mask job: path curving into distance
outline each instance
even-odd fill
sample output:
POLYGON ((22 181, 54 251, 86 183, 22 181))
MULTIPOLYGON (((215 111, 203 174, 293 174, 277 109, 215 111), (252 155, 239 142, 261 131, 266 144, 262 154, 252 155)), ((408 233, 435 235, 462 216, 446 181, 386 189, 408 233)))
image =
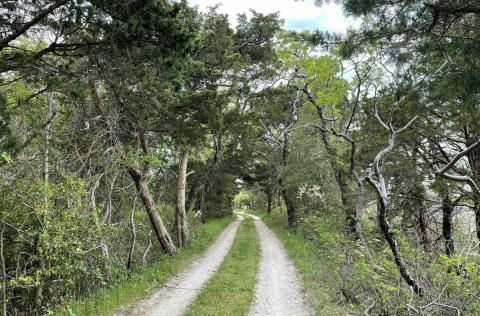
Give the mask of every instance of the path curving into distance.
POLYGON ((268 228, 264 222, 257 216, 239 213, 253 218, 260 244, 261 250, 260 264, 259 269, 253 302, 248 315, 251 316, 298 316, 315 315, 314 311, 307 301, 301 280, 292 260, 289 257, 282 243, 272 230, 268 228))
POLYGON ((180 316, 184 315, 195 300, 198 294, 203 290, 210 278, 214 276, 217 272, 233 244, 239 227, 244 218, 238 214, 238 218, 220 233, 213 245, 187 268, 178 275, 170 280, 158 291, 149 298, 141 301, 131 313, 127 314, 116 314, 119 315, 142 316, 180 316))

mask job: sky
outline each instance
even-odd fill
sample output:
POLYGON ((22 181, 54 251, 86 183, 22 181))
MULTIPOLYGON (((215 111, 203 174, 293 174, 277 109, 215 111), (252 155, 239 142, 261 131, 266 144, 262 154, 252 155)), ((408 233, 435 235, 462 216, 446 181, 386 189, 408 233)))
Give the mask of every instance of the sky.
POLYGON ((236 15, 240 13, 248 13, 250 8, 260 13, 266 14, 280 12, 280 17, 285 20, 285 29, 299 31, 308 30, 312 31, 318 29, 323 31, 338 32, 345 32, 349 26, 358 26, 361 21, 344 17, 341 8, 333 4, 325 5, 320 8, 314 5, 314 0, 297 1, 293 0, 188 0, 192 6, 198 5, 200 11, 206 11, 207 7, 211 7, 217 4, 222 3, 218 12, 228 14, 233 25, 235 25, 236 15))

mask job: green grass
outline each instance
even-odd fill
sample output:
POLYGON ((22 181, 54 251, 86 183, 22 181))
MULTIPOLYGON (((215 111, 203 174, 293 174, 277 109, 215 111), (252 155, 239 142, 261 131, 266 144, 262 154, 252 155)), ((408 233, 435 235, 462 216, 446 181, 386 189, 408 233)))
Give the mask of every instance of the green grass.
POLYGON ((249 309, 252 302, 257 275, 260 251, 257 237, 255 231, 253 220, 247 216, 242 223, 239 229, 232 249, 226 258, 217 274, 210 280, 205 289, 199 296, 194 304, 185 316, 208 316, 219 315, 223 316, 244 315, 248 314, 249 309))
POLYGON ((310 300, 318 315, 333 316, 348 315, 349 310, 335 304, 338 300, 333 294, 335 291, 333 287, 336 267, 329 263, 329 259, 322 255, 316 246, 292 230, 283 228, 265 214, 261 216, 263 220, 269 228, 273 229, 282 241, 290 256, 294 261, 296 267, 302 276, 304 285, 309 295, 310 300))
POLYGON ((217 234, 238 217, 231 216, 226 218, 209 222, 202 226, 197 228, 192 231, 192 242, 185 248, 180 251, 176 256, 172 258, 165 256, 163 260, 152 266, 133 273, 130 279, 117 280, 117 283, 106 289, 93 292, 85 298, 73 301, 67 306, 53 312, 53 315, 78 316, 94 316, 111 315, 117 310, 127 308, 133 305, 142 298, 147 296, 152 293, 155 289, 162 285, 173 275, 184 269, 193 262, 196 256, 200 254, 211 245, 217 234))

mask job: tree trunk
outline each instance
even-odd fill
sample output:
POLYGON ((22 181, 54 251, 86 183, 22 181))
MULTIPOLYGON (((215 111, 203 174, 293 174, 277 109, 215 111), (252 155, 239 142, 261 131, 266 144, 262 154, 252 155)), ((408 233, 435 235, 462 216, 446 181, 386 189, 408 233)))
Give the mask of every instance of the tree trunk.
POLYGON ((3 315, 7 316, 7 306, 6 289, 7 276, 6 272, 5 261, 3 252, 4 248, 4 243, 3 238, 5 229, 5 225, 3 225, 2 230, 0 234, 0 258, 2 266, 2 305, 3 315))
POLYGON ((196 192, 201 185, 204 177, 199 177, 201 178, 197 178, 191 186, 189 192, 188 196, 186 200, 185 207, 185 211, 188 212, 190 211, 194 203, 196 192))
POLYGON ((205 223, 206 221, 206 214, 207 208, 206 195, 205 188, 203 185, 202 189, 201 202, 200 210, 201 208, 201 217, 202 223, 205 223))
POLYGON ((419 295, 422 295, 422 290, 420 286, 417 281, 413 279, 408 271, 396 239, 393 232, 387 219, 387 202, 385 198, 379 195, 379 212, 378 216, 380 227, 389 245, 395 260, 397 267, 403 278, 407 283, 407 284, 413 288, 413 291, 419 295))
POLYGON ((129 253, 127 264, 127 270, 131 270, 131 266, 133 255, 136 239, 136 229, 134 221, 134 217, 136 206, 137 197, 135 197, 134 205, 133 206, 130 217, 131 228, 132 236, 132 240, 131 247, 129 253))
POLYGON ((267 192, 267 211, 268 217, 271 213, 272 207, 272 193, 269 189, 267 192))
MULTIPOLYGON (((475 215, 476 231, 476 235, 479 242, 480 240, 480 198, 479 194, 475 194, 474 197, 474 209, 475 215)), ((480 250, 480 242, 478 245, 480 250)))
POLYGON ((443 222, 443 226, 442 230, 445 243, 445 251, 447 256, 451 256, 455 254, 455 248, 454 241, 452 235, 453 226, 452 219, 452 214, 455 206, 451 203, 449 195, 447 193, 442 202, 443 222))
POLYGON ((148 188, 146 178, 147 175, 142 175, 140 171, 134 168, 129 168, 128 171, 132 178, 136 186, 137 190, 141 197, 144 205, 157 237, 164 251, 170 255, 174 255, 176 252, 176 248, 170 236, 167 231, 159 214, 156 208, 148 188))
MULTIPOLYGON (((296 220, 296 211, 293 202, 288 195, 286 189, 284 188, 283 179, 280 177, 278 181, 281 188, 281 192, 285 202, 287 210, 288 221, 289 225, 290 226, 294 225, 296 220)), ((282 154, 282 166, 285 167, 287 166, 288 150, 288 139, 289 133, 284 133, 283 145, 282 154)))
POLYGON ((358 239, 359 234, 357 233, 356 218, 356 210, 354 205, 351 200, 350 192, 343 172, 339 170, 332 166, 337 184, 341 194, 341 200, 344 207, 345 213, 345 218, 348 229, 352 236, 358 239))
POLYGON ((142 259, 142 263, 145 268, 147 265, 147 256, 151 248, 152 244, 151 236, 153 231, 154 230, 150 230, 148 236, 148 241, 149 243, 145 251, 142 259))
MULTIPOLYGON (((93 214, 95 222, 95 225, 98 226, 101 224, 99 218, 98 218, 96 202, 96 196, 95 194, 98 187, 100 183, 100 180, 103 175, 103 173, 95 182, 92 186, 90 190, 90 200, 93 214)), ((107 257, 109 256, 108 247, 105 242, 104 239, 103 235, 100 235, 100 243, 102 254, 102 256, 107 257)))
POLYGON ((186 175, 188 162, 188 158, 189 150, 184 150, 180 152, 180 156, 178 166, 177 180, 176 195, 176 223, 178 243, 178 247, 181 248, 188 242, 189 238, 185 209, 185 195, 186 175))
POLYGON ((205 182, 207 178, 217 166, 221 159, 223 154, 223 150, 222 135, 220 134, 214 146, 215 154, 211 164, 207 171, 201 176, 195 180, 195 181, 190 187, 189 193, 185 205, 185 212, 189 212, 192 208, 196 193, 196 192, 205 182))
POLYGON ((288 222, 290 226, 294 225, 296 220, 295 215, 295 209, 293 203, 288 195, 288 194, 286 190, 283 186, 283 181, 280 177, 279 180, 279 184, 282 188, 281 193, 284 199, 287 211, 288 222))

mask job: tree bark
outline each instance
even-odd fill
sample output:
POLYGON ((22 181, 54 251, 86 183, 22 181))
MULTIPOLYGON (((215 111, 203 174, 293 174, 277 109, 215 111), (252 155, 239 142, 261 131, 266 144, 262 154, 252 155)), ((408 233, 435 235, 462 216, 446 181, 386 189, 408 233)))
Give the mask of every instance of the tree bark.
POLYGON ((443 223, 442 231, 445 242, 445 252, 447 256, 451 256, 455 254, 455 248, 454 241, 452 235, 453 226, 452 219, 452 214, 454 210, 454 206, 451 202, 449 194, 446 194, 442 201, 443 223))
MULTIPOLYGON (((279 180, 279 184, 281 188, 281 192, 285 202, 287 210, 288 221, 289 225, 290 226, 294 225, 296 221, 296 212, 295 207, 292 200, 290 198, 284 186, 282 177, 280 176, 279 180)), ((288 146, 289 132, 285 132, 284 135, 282 153, 282 166, 285 167, 287 166, 288 150, 288 146)), ((293 121, 292 125, 292 127, 294 123, 293 121)))
POLYGON ((206 221, 207 203, 206 198, 205 186, 202 186, 201 204, 200 208, 201 210, 201 217, 202 223, 205 223, 206 221))
POLYGON ((138 169, 134 168, 129 168, 128 171, 132 178, 136 186, 137 190, 141 197, 144 205, 157 237, 157 238, 165 252, 170 255, 174 255, 177 251, 172 239, 168 233, 158 212, 148 188, 146 177, 148 175, 143 175, 138 169))
MULTIPOLYGON (((378 216, 380 227, 387 241, 394 257, 395 262, 400 273, 403 278, 416 294, 422 295, 422 289, 415 279, 413 279, 408 271, 396 239, 393 232, 387 219, 387 211, 388 203, 386 197, 379 195, 378 196, 379 199, 378 204, 379 211, 378 216)), ((376 186, 370 178, 366 178, 366 181, 375 187, 376 186)), ((380 191, 376 189, 377 193, 380 191)))
POLYGON ((188 159, 189 152, 188 149, 180 152, 178 167, 177 177, 176 196, 176 208, 175 212, 176 216, 176 223, 178 243, 178 247, 181 248, 187 243, 189 239, 188 228, 186 219, 185 204, 185 190, 188 159))
POLYGON ((127 270, 130 270, 131 268, 131 264, 133 256, 134 249, 136 240, 136 229, 134 221, 134 217, 136 206, 136 202, 137 198, 136 196, 134 203, 131 213, 130 218, 131 228, 132 236, 132 240, 131 247, 129 253, 127 264, 127 270))
POLYGON ((272 194, 271 190, 268 190, 267 193, 267 211, 268 217, 271 213, 272 207, 272 194))

